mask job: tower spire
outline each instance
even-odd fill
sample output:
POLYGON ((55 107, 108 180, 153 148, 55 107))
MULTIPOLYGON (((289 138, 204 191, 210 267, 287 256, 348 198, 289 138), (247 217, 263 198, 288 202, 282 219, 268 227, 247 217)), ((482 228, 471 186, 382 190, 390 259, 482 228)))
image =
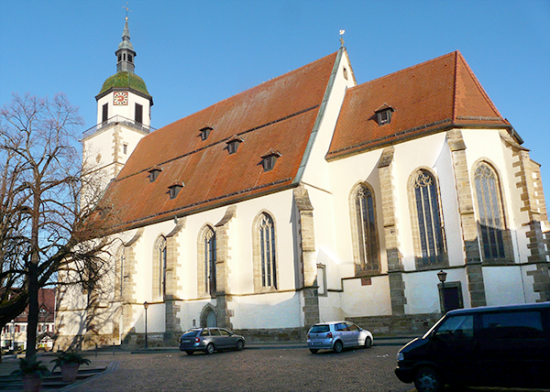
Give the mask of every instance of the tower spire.
POLYGON ((130 36, 128 24, 128 15, 125 19, 125 24, 122 37, 122 42, 118 46, 118 48, 115 54, 117 57, 117 73, 122 71, 134 73, 135 66, 134 63, 134 59, 137 53, 133 50, 133 46, 130 41, 130 36))

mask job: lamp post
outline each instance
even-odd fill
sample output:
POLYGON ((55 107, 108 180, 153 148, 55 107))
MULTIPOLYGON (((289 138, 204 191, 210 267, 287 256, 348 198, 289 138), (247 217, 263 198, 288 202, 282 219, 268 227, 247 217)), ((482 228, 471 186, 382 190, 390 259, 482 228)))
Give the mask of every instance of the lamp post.
POLYGON ((149 305, 147 301, 146 301, 142 304, 144 305, 145 313, 145 348, 148 348, 148 339, 147 322, 147 313, 148 305, 149 305))
POLYGON ((443 299, 442 304, 442 311, 444 315, 446 313, 445 294, 445 287, 444 285, 446 280, 447 274, 447 273, 442 270, 440 270, 437 274, 438 278, 442 285, 442 294, 443 299))

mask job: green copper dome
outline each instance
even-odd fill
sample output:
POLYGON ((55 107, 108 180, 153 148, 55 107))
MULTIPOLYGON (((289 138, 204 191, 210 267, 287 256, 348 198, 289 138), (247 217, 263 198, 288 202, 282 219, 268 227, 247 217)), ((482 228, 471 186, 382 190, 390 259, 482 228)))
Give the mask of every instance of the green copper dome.
POLYGON ((147 89, 146 85, 142 78, 133 73, 125 71, 121 71, 116 74, 109 77, 104 83, 99 94, 101 94, 106 91, 112 88, 129 88, 146 95, 150 96, 147 89))

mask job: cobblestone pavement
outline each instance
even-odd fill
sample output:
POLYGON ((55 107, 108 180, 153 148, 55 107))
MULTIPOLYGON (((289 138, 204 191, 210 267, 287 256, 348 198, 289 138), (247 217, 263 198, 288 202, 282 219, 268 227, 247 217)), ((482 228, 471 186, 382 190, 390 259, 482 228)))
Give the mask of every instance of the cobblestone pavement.
POLYGON ((63 391, 81 392, 134 391, 267 391, 369 391, 384 392, 397 391, 402 392, 414 390, 411 385, 401 383, 394 375, 395 357, 398 347, 375 347, 368 349, 349 350, 339 354, 324 352, 313 355, 306 349, 291 349, 245 350, 241 352, 230 352, 216 353, 210 356, 200 353, 191 356, 178 352, 112 355, 101 355, 94 359, 94 366, 106 365, 112 361, 118 361, 118 366, 113 370, 79 384, 63 389, 63 391))

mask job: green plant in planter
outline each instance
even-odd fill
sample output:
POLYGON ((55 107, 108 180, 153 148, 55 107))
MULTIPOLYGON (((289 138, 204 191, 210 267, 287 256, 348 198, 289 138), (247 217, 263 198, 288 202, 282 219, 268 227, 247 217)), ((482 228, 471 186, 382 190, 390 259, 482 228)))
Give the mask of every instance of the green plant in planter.
POLYGON ((85 364, 89 365, 90 361, 78 353, 74 351, 68 351, 66 352, 61 352, 56 359, 50 361, 55 363, 54 367, 52 371, 59 367, 61 371, 63 381, 69 383, 74 382, 77 376, 80 365, 85 364))
POLYGON ((11 373, 12 376, 20 376, 33 375, 37 376, 41 378, 50 374, 48 368, 44 365, 43 365, 41 361, 29 361, 24 358, 20 358, 20 369, 16 370, 11 373))
POLYGON ((20 358, 20 369, 16 370, 10 374, 13 376, 22 376, 23 386, 25 392, 36 392, 40 391, 43 377, 50 374, 46 366, 41 363, 41 361, 29 361, 23 358, 20 358))
POLYGON ((75 364, 79 366, 83 364, 90 365, 90 360, 85 358, 77 352, 73 351, 67 351, 65 352, 61 352, 57 357, 57 358, 51 361, 55 363, 54 367, 52 371, 58 367, 62 368, 61 367, 66 364, 75 364))

